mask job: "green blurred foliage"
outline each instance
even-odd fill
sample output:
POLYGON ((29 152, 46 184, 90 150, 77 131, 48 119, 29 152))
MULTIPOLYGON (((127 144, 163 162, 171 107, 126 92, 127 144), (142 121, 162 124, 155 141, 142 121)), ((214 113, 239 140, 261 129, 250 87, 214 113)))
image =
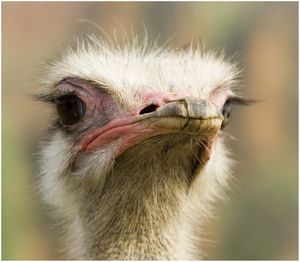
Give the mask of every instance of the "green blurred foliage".
POLYGON ((159 36, 162 43, 174 36, 173 45, 184 45, 194 39, 205 42, 206 49, 224 49, 227 55, 239 61, 244 73, 242 84, 245 93, 251 97, 264 100, 251 108, 236 110, 228 133, 236 138, 228 140, 238 162, 235 172, 235 184, 230 202, 220 203, 217 220, 207 231, 213 234, 217 244, 209 248, 209 259, 298 259, 298 159, 297 154, 298 136, 298 117, 297 113, 298 101, 298 3, 294 2, 167 2, 156 2, 96 3, 72 2, 66 3, 50 2, 3 2, 2 8, 2 259, 52 259, 59 258, 56 252, 57 243, 52 234, 52 221, 49 216, 49 211, 40 205, 34 184, 36 173, 34 166, 34 154, 37 143, 48 126, 49 110, 31 99, 28 93, 38 88, 34 78, 43 61, 56 55, 56 49, 67 43, 74 42, 75 38, 86 33, 97 33, 98 29, 90 24, 78 22, 79 18, 89 20, 97 24, 110 33, 116 28, 119 32, 130 31, 131 26, 138 34, 142 34, 144 23, 150 39, 155 39, 159 36))

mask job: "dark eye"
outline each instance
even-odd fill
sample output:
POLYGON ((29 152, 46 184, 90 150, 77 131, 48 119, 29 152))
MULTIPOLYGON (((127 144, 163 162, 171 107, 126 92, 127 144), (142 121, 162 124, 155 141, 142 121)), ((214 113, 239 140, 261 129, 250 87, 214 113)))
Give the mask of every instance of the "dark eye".
POLYGON ((224 118, 221 128, 221 129, 225 128, 228 124, 231 118, 232 112, 232 108, 231 101, 229 100, 227 100, 224 105, 222 109, 222 114, 224 118))
POLYGON ((82 119, 85 114, 86 110, 86 105, 80 98, 75 95, 71 94, 73 95, 67 95, 57 98, 56 101, 57 110, 60 120, 63 125, 70 125, 74 124, 78 122, 82 119))

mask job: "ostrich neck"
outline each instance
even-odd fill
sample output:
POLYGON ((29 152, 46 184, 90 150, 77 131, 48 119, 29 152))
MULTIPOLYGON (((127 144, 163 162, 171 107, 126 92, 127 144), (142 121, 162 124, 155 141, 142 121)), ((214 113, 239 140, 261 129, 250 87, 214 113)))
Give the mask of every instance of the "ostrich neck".
POLYGON ((180 255, 180 246, 182 222, 182 209, 188 189, 187 174, 188 166, 183 163, 188 162, 177 155, 167 154, 152 154, 152 157, 140 155, 138 163, 132 156, 136 152, 132 152, 121 157, 118 161, 112 172, 108 174, 102 191, 87 196, 81 221, 86 245, 85 256, 91 259, 133 259, 138 260, 149 259, 178 259, 180 255), (174 165, 174 159, 179 162, 174 165))

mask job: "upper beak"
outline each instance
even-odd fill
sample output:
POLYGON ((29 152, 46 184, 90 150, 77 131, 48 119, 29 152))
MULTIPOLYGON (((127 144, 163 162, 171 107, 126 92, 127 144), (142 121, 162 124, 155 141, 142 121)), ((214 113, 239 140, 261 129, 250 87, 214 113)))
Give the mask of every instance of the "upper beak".
POLYGON ((156 110, 158 118, 159 117, 169 117, 174 116, 198 119, 206 119, 212 117, 218 117, 222 118, 222 114, 214 107, 205 100, 199 100, 192 98, 187 98, 176 101, 167 104, 162 107, 160 107, 156 110))
POLYGON ((201 100, 193 98, 184 98, 179 100, 168 103, 162 106, 157 108, 154 112, 145 115, 145 118, 151 118, 154 124, 162 127, 179 129, 185 132, 197 132, 214 133, 221 128, 223 117, 221 113, 216 107, 209 103, 205 100, 201 99, 201 100))

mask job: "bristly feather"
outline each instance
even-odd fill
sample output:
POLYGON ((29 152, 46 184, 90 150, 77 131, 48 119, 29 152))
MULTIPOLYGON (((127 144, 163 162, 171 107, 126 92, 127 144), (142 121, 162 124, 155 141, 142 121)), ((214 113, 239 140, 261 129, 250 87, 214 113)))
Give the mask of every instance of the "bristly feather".
POLYGON ((236 65, 225 59, 224 53, 215 53, 210 51, 206 52, 199 49, 199 45, 192 45, 188 50, 182 49, 172 49, 170 43, 164 46, 160 46, 156 43, 149 43, 145 41, 140 42, 128 39, 128 41, 120 44, 116 42, 112 44, 103 39, 99 39, 94 36, 90 36, 89 38, 78 41, 77 48, 73 49, 69 48, 65 51, 61 58, 52 62, 45 70, 45 74, 41 79, 41 84, 47 89, 66 77, 70 77, 74 76, 93 81, 114 90, 115 93, 128 103, 128 97, 133 102, 137 91, 143 87, 161 91, 168 91, 172 90, 176 91, 187 90, 193 95, 197 96, 200 94, 205 97, 215 88, 219 86, 229 87, 233 89, 238 86, 240 73, 236 65))

